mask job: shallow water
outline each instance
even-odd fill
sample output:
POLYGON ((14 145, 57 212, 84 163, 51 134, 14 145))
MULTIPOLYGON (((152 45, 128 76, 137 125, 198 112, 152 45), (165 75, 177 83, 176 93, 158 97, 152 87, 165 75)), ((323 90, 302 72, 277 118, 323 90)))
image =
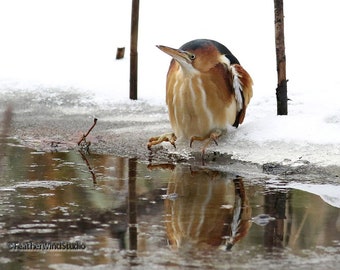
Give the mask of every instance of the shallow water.
MULTIPOLYGON (((340 209, 329 194, 322 197, 306 191, 298 185, 291 185, 282 179, 252 177, 249 173, 229 171, 227 163, 221 170, 212 170, 207 167, 182 164, 148 164, 131 159, 109 155, 87 154, 75 150, 62 152, 38 152, 22 146, 11 140, 1 142, 0 163, 0 259, 1 269, 85 269, 95 265, 97 269, 249 269, 262 268, 309 269, 313 268, 336 269, 340 262, 340 209)), ((332 184, 331 189, 339 190, 339 186, 332 184)), ((320 190, 327 186, 319 185, 320 190)))

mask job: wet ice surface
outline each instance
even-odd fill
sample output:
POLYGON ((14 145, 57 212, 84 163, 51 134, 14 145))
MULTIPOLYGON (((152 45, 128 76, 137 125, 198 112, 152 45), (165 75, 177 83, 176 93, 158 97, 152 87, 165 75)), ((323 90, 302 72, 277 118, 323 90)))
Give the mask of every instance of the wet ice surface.
MULTIPOLYGON (((99 102, 97 96, 85 90, 36 87, 32 90, 28 89, 9 88, 3 88, 0 94, 0 112, 3 112, 8 105, 12 105, 14 116, 11 134, 25 145, 42 151, 61 150, 73 149, 80 137, 92 124, 94 117, 98 118, 98 124, 89 137, 98 153, 113 154, 120 156, 136 157, 143 160, 148 160, 149 154, 146 148, 146 143, 150 137, 166 133, 171 131, 165 104, 158 102, 154 103, 146 100, 131 101, 127 100, 117 101, 113 99, 99 102)), ((292 167, 307 166, 306 162, 320 166, 327 167, 340 164, 339 132, 340 132, 337 112, 326 121, 324 116, 314 123, 313 117, 300 112, 306 105, 300 108, 298 104, 291 104, 291 115, 284 117, 276 117, 271 104, 263 109, 263 103, 255 103, 250 107, 246 122, 237 129, 231 129, 219 139, 218 146, 212 144, 208 149, 208 157, 216 154, 230 156, 234 159, 260 164, 274 163, 292 167)), ((162 159, 166 162, 170 159, 179 160, 192 158, 194 153, 199 153, 202 144, 195 143, 193 149, 189 148, 187 141, 177 142, 177 149, 165 143, 155 147, 154 152, 158 152, 152 157, 162 159)))
POLYGON ((164 106, 153 106, 144 101, 111 103, 100 103, 92 102, 93 96, 72 88, 68 91, 57 89, 46 89, 39 91, 9 91, 0 93, 0 106, 1 114, 8 104, 13 108, 12 134, 25 145, 43 151, 64 150, 73 149, 82 134, 86 132, 93 122, 94 117, 98 118, 98 124, 88 138, 95 146, 97 152, 106 153, 112 153, 121 156, 147 158, 148 152, 146 148, 146 143, 149 137, 169 130, 170 126, 167 121, 161 119, 167 119, 167 114, 164 106))
MULTIPOLYGON (((9 268, 24 267, 31 269, 47 268, 56 269, 80 269, 87 267, 125 269, 178 269, 195 268, 214 269, 237 268, 253 269, 263 267, 310 269, 321 264, 327 269, 335 269, 339 263, 340 243, 339 233, 340 227, 339 206, 340 191, 339 180, 340 170, 333 155, 338 149, 323 153, 322 158, 330 152, 329 159, 334 162, 319 165, 308 160, 308 155, 314 146, 300 149, 293 145, 288 154, 295 151, 295 158, 289 159, 284 150, 277 156, 277 160, 268 161, 278 151, 274 146, 267 148, 262 145, 251 145, 249 138, 242 138, 244 130, 233 132, 219 141, 219 146, 209 147, 204 164, 201 159, 199 144, 190 150, 184 143, 178 143, 177 149, 165 144, 154 148, 152 152, 146 151, 147 138, 170 130, 166 109, 162 106, 143 101, 114 103, 92 103, 92 96, 75 90, 65 91, 51 89, 42 91, 9 91, 0 93, 1 116, 9 104, 12 108, 13 116, 7 136, 0 141, 0 250, 0 263, 9 268), (99 121, 87 139, 92 142, 89 155, 78 151, 77 142, 93 123, 94 116, 99 121), (258 154, 267 153, 261 163, 242 161, 237 158, 258 154), (54 243, 55 250, 36 251, 50 245, 54 243), (233 142, 240 139, 239 146, 233 142), (70 244, 74 249, 64 247, 70 244)), ((316 146, 317 154, 322 148, 316 146)), ((311 153, 310 158, 318 155, 311 153)))
POLYGON ((41 269, 82 269, 93 266, 97 269, 111 268, 118 269, 182 269, 192 268, 215 269, 239 268, 250 269, 275 267, 281 269, 308 269, 322 265, 326 269, 336 269, 340 261, 340 205, 329 203, 339 199, 340 186, 328 179, 321 184, 318 179, 297 179, 297 172, 285 175, 260 172, 256 166, 246 165, 230 159, 223 166, 213 169, 195 162, 185 164, 177 163, 139 162, 135 159, 93 153, 82 156, 76 149, 60 152, 40 152, 22 146, 15 141, 6 139, 1 142, 0 199, 0 263, 8 268, 41 269), (51 243, 60 244, 53 250, 36 250, 37 246, 46 247, 51 243))

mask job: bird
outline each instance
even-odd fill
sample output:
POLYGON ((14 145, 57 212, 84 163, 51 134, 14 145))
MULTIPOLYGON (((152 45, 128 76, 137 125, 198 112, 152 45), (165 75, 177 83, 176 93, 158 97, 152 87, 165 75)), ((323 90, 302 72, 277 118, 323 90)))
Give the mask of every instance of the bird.
POLYGON ((193 168, 190 166, 175 166, 172 171, 168 183, 166 195, 163 195, 165 209, 164 222, 166 232, 170 246, 173 250, 182 251, 189 249, 210 250, 217 248, 224 250, 230 250, 233 246, 247 235, 252 225, 252 211, 242 177, 238 176, 234 177, 227 173, 203 168, 193 168))
POLYGON ((155 45, 162 51, 172 57, 167 75, 166 84, 166 102, 168 109, 168 113, 170 122, 173 132, 163 134, 149 139, 147 146, 150 151, 152 147, 165 141, 170 142, 175 148, 177 138, 188 139, 191 148, 194 141, 207 141, 203 144, 202 151, 203 156, 209 144, 213 142, 218 145, 217 140, 227 128, 229 126, 237 127, 244 122, 247 107, 253 95, 253 81, 250 75, 241 65, 237 58, 222 44, 214 40, 208 39, 195 39, 184 44, 178 49, 173 48, 162 45, 155 45))

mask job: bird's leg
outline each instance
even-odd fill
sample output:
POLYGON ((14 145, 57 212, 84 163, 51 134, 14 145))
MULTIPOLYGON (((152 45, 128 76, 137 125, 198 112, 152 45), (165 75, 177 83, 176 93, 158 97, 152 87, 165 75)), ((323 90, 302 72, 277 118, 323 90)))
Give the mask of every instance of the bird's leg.
POLYGON ((192 145, 193 141, 197 140, 198 141, 203 141, 207 139, 209 140, 204 144, 204 145, 202 149, 202 156, 204 156, 205 152, 205 151, 208 146, 212 141, 218 146, 217 139, 221 136, 222 132, 220 129, 217 129, 212 132, 211 132, 209 136, 202 137, 196 136, 192 136, 190 140, 190 147, 192 147, 192 145))
POLYGON ((216 130, 210 134, 209 139, 204 145, 202 149, 202 156, 204 156, 205 152, 206 149, 211 142, 212 141, 217 145, 218 145, 217 140, 217 139, 221 136, 222 132, 221 130, 216 130))
POLYGON ((177 138, 175 134, 173 133, 167 133, 156 137, 152 137, 149 139, 149 143, 147 145, 148 149, 151 150, 151 147, 154 145, 161 144, 159 143, 165 142, 169 142, 176 148, 175 142, 177 138))

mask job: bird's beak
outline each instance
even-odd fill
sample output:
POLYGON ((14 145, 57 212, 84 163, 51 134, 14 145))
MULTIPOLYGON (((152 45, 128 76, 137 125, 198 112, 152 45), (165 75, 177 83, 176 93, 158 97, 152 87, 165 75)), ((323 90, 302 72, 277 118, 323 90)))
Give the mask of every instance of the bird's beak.
POLYGON ((157 49, 158 48, 175 59, 177 61, 181 63, 182 62, 191 63, 192 61, 189 56, 188 52, 178 49, 176 49, 169 47, 161 45, 156 45, 157 49))

